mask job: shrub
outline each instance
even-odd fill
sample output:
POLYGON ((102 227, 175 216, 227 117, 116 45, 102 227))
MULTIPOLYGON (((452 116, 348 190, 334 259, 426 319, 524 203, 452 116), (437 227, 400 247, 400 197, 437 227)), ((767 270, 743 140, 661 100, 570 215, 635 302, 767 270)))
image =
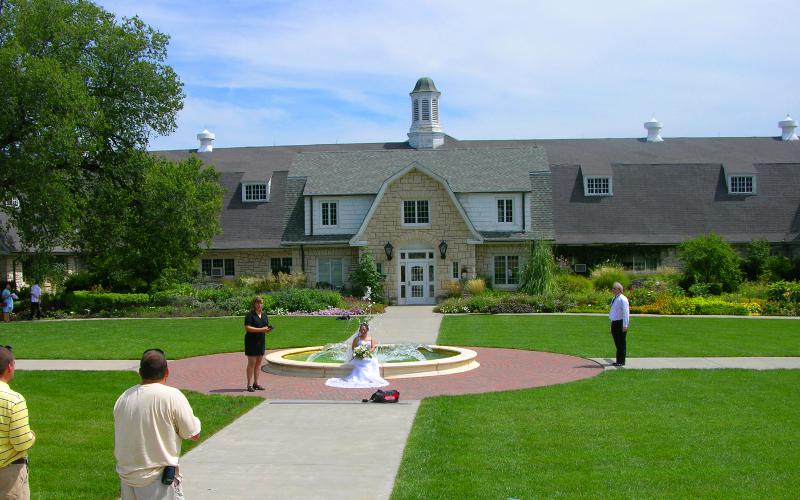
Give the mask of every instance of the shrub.
POLYGON ((722 291, 735 291, 741 281, 740 259, 729 243, 714 233, 685 241, 678 246, 678 255, 684 266, 683 285, 687 288, 696 283, 720 283, 722 291))
POLYGON ((741 263, 742 272, 750 279, 755 280, 759 279, 767 268, 767 263, 770 257, 770 253, 771 249, 770 245, 766 239, 759 239, 751 241, 748 245, 745 259, 741 263))
POLYGON ((696 297, 707 296, 710 294, 711 284, 705 283, 694 283, 689 287, 688 292, 691 296, 696 297))
POLYGON ((552 295, 555 291, 555 278, 556 266, 550 242, 542 240, 537 240, 531 246, 531 250, 528 258, 524 265, 522 270, 519 289, 525 293, 539 295, 552 295))
POLYGON ((624 288, 627 288, 630 283, 630 278, 621 266, 610 264, 607 264, 594 268, 591 273, 591 280, 595 290, 601 291, 610 290, 615 282, 618 282, 622 284, 624 288))
POLYGON ((467 313, 472 312, 467 304, 467 298, 456 297, 447 299, 438 304, 434 309, 434 312, 445 314, 467 313))
POLYGON ((351 274, 350 279, 353 294, 359 297, 365 297, 367 288, 371 288, 371 300, 375 302, 384 302, 383 285, 383 275, 378 271, 371 253, 366 251, 361 257, 359 263, 351 274))
POLYGON ((466 304, 469 308, 471 312, 477 312, 486 313, 490 312, 490 308, 500 302, 500 297, 489 295, 473 295, 473 296, 466 298, 466 304))
POLYGON ((473 295, 479 295, 483 293, 486 289, 486 281, 482 278, 474 278, 466 281, 463 288, 466 293, 473 295))
POLYGON ((768 298, 773 301, 780 302, 800 302, 800 282, 794 281, 779 281, 768 286, 768 298))
POLYGON ((87 271, 79 271, 68 276, 65 280, 64 285, 64 289, 66 292, 70 292, 78 290, 88 290, 92 288, 92 286, 98 284, 99 281, 95 275, 87 271))
POLYGON ((592 281, 585 277, 574 274, 568 274, 559 274, 555 279, 556 288, 559 292, 566 293, 590 293, 593 289, 592 281))
POLYGON ((277 307, 291 311, 300 311, 311 312, 326 309, 332 307, 344 307, 346 304, 339 292, 316 289, 304 289, 293 288, 276 292, 272 295, 275 300, 277 307))
POLYGON ((78 291, 64 293, 64 303, 67 308, 73 310, 84 310, 97 311, 107 309, 117 309, 125 307, 146 305, 150 302, 150 298, 148 294, 134 293, 122 293, 78 291))

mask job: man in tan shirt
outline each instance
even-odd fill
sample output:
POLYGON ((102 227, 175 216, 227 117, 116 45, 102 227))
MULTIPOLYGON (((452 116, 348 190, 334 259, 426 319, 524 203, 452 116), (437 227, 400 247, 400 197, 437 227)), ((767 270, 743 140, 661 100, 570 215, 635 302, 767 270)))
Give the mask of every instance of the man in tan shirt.
POLYGON ((121 480, 121 500, 151 500, 183 499, 180 474, 176 471, 174 482, 168 485, 162 483, 162 475, 166 466, 178 466, 182 439, 198 440, 201 426, 186 398, 178 389, 165 385, 169 372, 163 351, 151 348, 142 355, 139 372, 142 382, 126 391, 118 399, 114 407, 116 468, 121 480))
POLYGON ((29 427, 27 406, 25 398, 20 394, 10 389, 8 384, 14 377, 15 366, 14 357, 10 346, 0 346, 0 498, 28 500, 30 496, 28 477, 28 462, 27 457, 28 451, 33 445, 36 437, 29 427))

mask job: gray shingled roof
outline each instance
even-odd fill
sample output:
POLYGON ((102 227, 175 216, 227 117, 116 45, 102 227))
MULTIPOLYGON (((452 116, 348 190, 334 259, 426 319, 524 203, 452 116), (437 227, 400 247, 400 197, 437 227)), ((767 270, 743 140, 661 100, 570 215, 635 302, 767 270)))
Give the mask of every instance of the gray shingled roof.
POLYGON ((351 152, 306 152, 297 154, 291 168, 292 175, 307 177, 304 195, 322 195, 370 194, 377 193, 386 179, 412 163, 418 163, 445 179, 454 192, 520 192, 520 187, 531 184, 527 173, 534 171, 544 171, 548 169, 546 156, 541 148, 523 146, 515 148, 496 148, 421 150, 398 150, 351 152))
POLYGON ((636 243, 645 244, 675 244, 699 235, 714 231, 734 243, 742 243, 763 237, 772 242, 797 241, 800 222, 800 163, 756 165, 757 193, 751 196, 728 195, 723 167, 719 164, 702 164, 612 165, 613 197, 584 197, 580 167, 573 165, 554 166, 552 170, 553 188, 553 202, 556 242, 562 244, 636 243))

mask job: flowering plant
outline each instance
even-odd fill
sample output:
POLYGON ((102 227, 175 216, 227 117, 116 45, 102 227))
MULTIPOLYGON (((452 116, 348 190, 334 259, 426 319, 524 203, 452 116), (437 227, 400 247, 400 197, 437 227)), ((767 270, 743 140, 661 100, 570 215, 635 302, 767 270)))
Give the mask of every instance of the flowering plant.
POLYGON ((372 353, 370 349, 367 345, 358 345, 353 350, 353 354, 355 358, 367 359, 372 357, 372 353))

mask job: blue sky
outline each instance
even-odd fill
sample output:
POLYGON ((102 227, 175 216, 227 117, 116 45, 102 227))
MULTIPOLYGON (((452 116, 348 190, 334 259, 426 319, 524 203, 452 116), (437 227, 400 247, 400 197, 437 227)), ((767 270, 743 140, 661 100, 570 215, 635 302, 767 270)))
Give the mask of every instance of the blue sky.
POLYGON ((644 2, 640 1, 510 1, 476 2, 464 0, 414 1, 263 1, 103 0, 97 3, 120 16, 139 15, 145 22, 171 36, 169 61, 185 85, 186 100, 174 134, 153 139, 151 149, 181 149, 197 147, 196 134, 205 127, 216 134, 215 147, 329 143, 403 141, 410 125, 409 93, 419 76, 431 76, 442 93, 440 114, 443 130, 458 139, 643 137, 643 123, 654 114, 664 124, 663 137, 710 136, 779 136, 778 122, 788 113, 800 120, 800 59, 798 55, 800 3, 768 0, 644 2))

